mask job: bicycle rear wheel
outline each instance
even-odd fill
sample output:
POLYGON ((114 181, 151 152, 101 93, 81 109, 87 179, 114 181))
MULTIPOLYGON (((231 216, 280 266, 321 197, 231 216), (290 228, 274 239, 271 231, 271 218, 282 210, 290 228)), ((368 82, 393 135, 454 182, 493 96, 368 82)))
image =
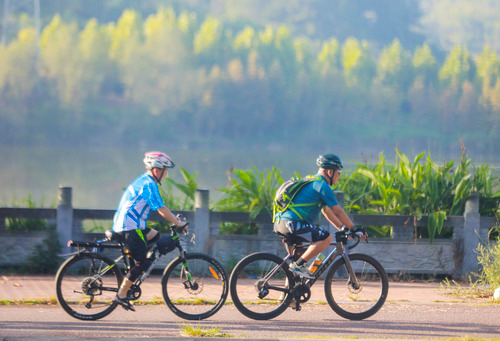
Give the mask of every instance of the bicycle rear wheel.
POLYGON ((65 311, 72 317, 82 320, 96 320, 104 317, 111 313, 117 306, 112 300, 116 295, 123 276, 120 270, 117 266, 113 266, 113 261, 99 254, 91 253, 83 253, 74 256, 66 260, 59 269, 56 275, 56 292, 58 302, 65 311))
POLYGON ((349 275, 347 270, 345 261, 342 257, 333 264, 326 275, 325 282, 325 294, 330 307, 339 315, 347 319, 354 320, 361 320, 369 317, 376 313, 383 305, 387 297, 389 284, 387 275, 380 263, 370 256, 362 254, 350 254, 349 259, 351 264, 358 284, 349 275))
POLYGON ((167 267, 164 272, 162 279, 162 290, 164 299, 167 306, 177 315, 182 318, 190 320, 200 320, 205 319, 213 315, 222 307, 226 300, 228 293, 228 282, 226 273, 222 266, 213 258, 204 254, 186 254, 186 263, 179 257, 173 260, 167 267))
POLYGON ((231 274, 230 283, 230 288, 232 300, 237 309, 244 315, 250 318, 258 320, 266 320, 274 318, 284 312, 290 304, 292 299, 288 293, 288 288, 293 287, 294 283, 293 275, 288 270, 288 264, 285 263, 282 268, 283 259, 274 254, 264 253, 254 253, 242 259, 236 266, 231 274))

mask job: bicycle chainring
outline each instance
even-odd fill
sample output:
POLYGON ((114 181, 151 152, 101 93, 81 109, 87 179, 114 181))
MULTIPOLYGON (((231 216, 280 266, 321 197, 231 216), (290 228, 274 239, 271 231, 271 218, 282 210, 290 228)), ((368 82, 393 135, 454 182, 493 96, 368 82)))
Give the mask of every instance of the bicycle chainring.
POLYGON ((127 294, 127 296, 129 299, 130 300, 136 300, 140 298, 142 294, 142 291, 140 287, 134 284, 135 285, 132 285, 127 294))
POLYGON ((311 295, 311 293, 310 288, 301 284, 293 288, 293 296, 295 300, 301 303, 305 303, 306 302, 310 299, 311 295))

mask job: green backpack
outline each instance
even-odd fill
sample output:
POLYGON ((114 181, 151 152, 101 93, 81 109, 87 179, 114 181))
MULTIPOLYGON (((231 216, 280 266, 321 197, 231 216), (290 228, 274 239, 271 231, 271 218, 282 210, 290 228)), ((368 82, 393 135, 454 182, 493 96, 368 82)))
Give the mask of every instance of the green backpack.
POLYGON ((322 179, 318 177, 307 177, 299 179, 292 178, 281 185, 276 192, 273 205, 273 223, 275 222, 277 213, 281 213, 287 210, 291 210, 301 219, 303 219, 296 209, 294 207, 299 207, 317 205, 317 203, 312 203, 294 204, 293 200, 297 194, 303 187, 312 182, 318 180, 322 179))

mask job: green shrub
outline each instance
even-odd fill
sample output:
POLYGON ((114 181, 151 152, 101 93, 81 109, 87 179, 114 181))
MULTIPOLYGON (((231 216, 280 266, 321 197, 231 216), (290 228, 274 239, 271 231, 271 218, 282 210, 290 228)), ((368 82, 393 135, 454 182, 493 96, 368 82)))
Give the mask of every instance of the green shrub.
POLYGON ((43 240, 41 244, 36 245, 36 249, 28 258, 23 266, 23 270, 30 273, 36 273, 51 274, 56 273, 63 259, 59 255, 61 252, 61 246, 58 240, 58 235, 54 228, 50 228, 48 231, 48 236, 43 240))

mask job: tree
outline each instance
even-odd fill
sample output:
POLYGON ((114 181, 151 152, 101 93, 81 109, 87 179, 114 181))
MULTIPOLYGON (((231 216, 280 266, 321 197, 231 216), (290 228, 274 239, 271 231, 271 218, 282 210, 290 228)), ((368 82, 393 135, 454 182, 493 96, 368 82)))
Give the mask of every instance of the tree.
POLYGON ((78 32, 76 23, 67 24, 62 21, 60 16, 56 15, 48 26, 46 26, 41 35, 40 44, 41 42, 42 75, 48 79, 54 82, 56 93, 62 103, 70 104, 79 98, 80 82, 84 71, 81 65, 81 57, 78 50, 74 47, 78 45, 78 32))
POLYGON ((429 84, 437 82, 438 64, 428 44, 424 44, 421 46, 416 48, 412 61, 416 79, 420 79, 425 85, 429 84))
POLYGON ((34 28, 26 28, 19 31, 17 40, 12 41, 8 46, 0 45, 0 102, 2 98, 5 100, 26 101, 30 97, 35 86, 38 80, 38 73, 36 65, 36 52, 35 37, 36 33, 34 28))
POLYGON ((399 91, 406 92, 407 89, 413 78, 413 68, 410 55, 407 51, 404 50, 398 39, 395 39, 389 47, 383 50, 379 59, 377 66, 377 76, 375 80, 376 83, 389 86, 399 91))
POLYGON ((320 68, 321 72, 324 73, 330 70, 337 71, 341 69, 341 64, 340 47, 339 43, 336 38, 332 38, 323 42, 322 46, 317 58, 320 68))
POLYGON ((81 73, 82 77, 80 81, 80 90, 79 95, 81 99, 96 98, 100 96, 101 87, 105 80, 113 77, 114 64, 110 61, 109 48, 111 40, 111 31, 109 26, 99 26, 97 19, 91 19, 87 24, 79 36, 78 51, 81 58, 81 67, 84 71, 81 73))
POLYGON ((342 65, 346 82, 349 87, 359 86, 363 88, 368 88, 371 84, 371 82, 375 73, 375 65, 370 55, 368 47, 368 43, 364 41, 360 44, 356 38, 348 38, 342 46, 342 65))
POLYGON ((443 84, 448 85, 451 83, 458 84, 462 84, 466 80, 472 81, 474 77, 475 73, 475 66, 474 62, 471 57, 467 48, 457 45, 451 50, 446 59, 442 67, 439 72, 439 78, 443 84))

